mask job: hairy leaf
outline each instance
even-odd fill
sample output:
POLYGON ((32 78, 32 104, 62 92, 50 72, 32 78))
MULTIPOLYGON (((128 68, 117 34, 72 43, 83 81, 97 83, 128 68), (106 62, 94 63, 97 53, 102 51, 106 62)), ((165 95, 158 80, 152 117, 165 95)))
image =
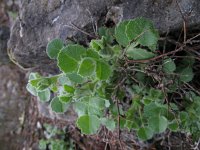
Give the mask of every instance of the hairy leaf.
POLYGON ((79 74, 84 77, 87 77, 93 75, 94 71, 95 73, 96 64, 94 60, 90 58, 84 58, 81 63, 79 69, 78 74, 79 74))
POLYGON ((75 71, 78 69, 78 63, 81 59, 82 56, 86 53, 86 49, 84 47, 77 45, 70 45, 62 49, 58 55, 58 66, 62 72, 67 73, 75 71))
POLYGON ((109 118, 101 118, 101 123, 105 126, 107 126, 105 127, 111 131, 113 131, 115 129, 116 125, 114 120, 109 118))
POLYGON ((166 73, 173 73, 176 69, 176 65, 172 59, 170 58, 166 59, 163 61, 163 71, 166 73))
POLYGON ((49 101, 50 99, 50 90, 48 89, 46 89, 42 91, 38 91, 38 96, 40 101, 45 102, 49 101))
POLYGON ((181 81, 185 82, 189 82, 192 81, 192 80, 194 76, 193 69, 190 67, 185 67, 187 68, 183 68, 178 71, 179 75, 181 81))
POLYGON ((129 48, 128 50, 127 48, 126 54, 130 59, 137 60, 142 60, 151 58, 155 56, 155 54, 151 52, 148 52, 147 50, 139 48, 132 48, 134 49, 129 48))
POLYGON ((61 39, 54 39, 48 43, 46 51, 47 51, 47 56, 48 54, 49 58, 54 59, 56 59, 60 50, 62 49, 64 45, 61 39))
POLYGON ((85 115, 80 117, 79 117, 76 123, 79 129, 81 129, 81 132, 85 134, 95 134, 99 128, 100 126, 100 122, 99 118, 96 117, 98 116, 90 115, 85 115))
POLYGON ((78 74, 76 73, 69 73, 65 75, 68 77, 71 82, 78 83, 83 83, 84 82, 84 78, 78 74))
POLYGON ((29 83, 28 83, 26 87, 26 88, 28 91, 28 93, 29 91, 32 95, 37 96, 37 89, 34 87, 29 83))
POLYGON ((126 33, 130 41, 136 41, 142 45, 144 46, 148 46, 151 50, 156 50, 152 48, 154 47, 153 46, 158 43, 157 42, 159 37, 158 31, 155 30, 151 21, 147 19, 143 18, 136 18, 136 19, 129 21, 126 27, 126 33))
POLYGON ((64 113, 66 110, 67 109, 65 104, 60 101, 58 97, 54 97, 51 102, 50 104, 51 106, 52 111, 56 112, 57 113, 64 113))
POLYGON ((152 132, 151 128, 145 127, 144 128, 140 128, 137 132, 138 137, 142 140, 147 140, 153 137, 153 130, 152 132))
POLYGON ((167 128, 168 124, 168 120, 163 116, 154 116, 156 117, 151 117, 149 120, 149 125, 152 130, 156 133, 160 133, 164 132, 167 128))
POLYGON ((106 80, 111 76, 112 70, 110 66, 111 65, 109 65, 105 62, 101 61, 97 61, 96 70, 96 75, 98 79, 102 80, 106 80))
POLYGON ((117 42, 121 45, 125 47, 128 45, 130 40, 129 40, 125 31, 126 31, 126 27, 129 22, 130 21, 122 21, 124 22, 120 22, 115 29, 115 35, 117 42))

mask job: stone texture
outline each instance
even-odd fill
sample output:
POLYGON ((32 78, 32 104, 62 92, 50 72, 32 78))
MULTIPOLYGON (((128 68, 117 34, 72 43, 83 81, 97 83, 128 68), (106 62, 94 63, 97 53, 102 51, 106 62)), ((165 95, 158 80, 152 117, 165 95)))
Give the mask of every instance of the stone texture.
MULTIPOLYGON (((106 11, 106 7, 109 3, 105 0, 89 0, 85 1, 79 0, 67 0, 63 1, 53 0, 50 1, 46 0, 31 1, 24 0, 22 3, 22 7, 20 13, 21 19, 22 21, 17 20, 12 30, 10 42, 9 47, 14 58, 17 61, 25 67, 29 67, 40 66, 50 63, 45 51, 48 41, 54 38, 60 38, 64 40, 73 36, 77 34, 77 30, 72 29, 72 23, 81 28, 83 28, 92 24, 92 18, 96 21, 100 19, 102 13, 106 11)), ((81 36, 83 41, 85 41, 84 36, 81 36)))
POLYGON ((123 12, 122 19, 129 19, 134 18, 140 16, 148 18, 152 20, 157 28, 158 28, 160 32, 172 31, 182 27, 183 25, 183 19, 182 15, 184 16, 189 27, 200 25, 200 5, 199 0, 138 0, 134 1, 130 0, 126 0, 122 5, 123 12))
POLYGON ((19 70, 17 66, 11 65, 3 65, 1 66, 0 67, 0 148, 1 150, 16 149, 22 144, 24 140, 20 135, 22 127, 23 121, 23 117, 28 98, 26 93, 27 93, 24 85, 26 81, 25 76, 25 74, 19 70), (21 122, 20 120, 21 117, 21 122))
POLYGON ((1 2, 0 3, 0 64, 6 63, 9 62, 8 56, 7 53, 7 43, 9 39, 10 35, 9 20, 8 14, 6 12, 5 8, 5 4, 1 2))
MULTIPOLYGON (((89 0, 85 1, 79 0, 64 0, 60 1, 56 0, 42 0, 32 1, 22 0, 21 3, 20 13, 21 21, 17 20, 13 27, 9 47, 13 59, 23 66, 28 68, 37 66, 41 67, 45 70, 51 61, 48 58, 45 52, 46 46, 51 39, 59 37, 65 41, 69 38, 72 38, 79 33, 77 29, 71 29, 72 23, 82 29, 92 33, 92 25, 95 22, 101 22, 110 19, 117 23, 121 20, 129 19, 141 16, 151 19, 159 30, 162 32, 171 31, 182 27, 183 21, 179 8, 175 0, 123 0, 125 1, 115 0, 110 1, 102 0, 89 0)), ((200 4, 198 0, 177 0, 181 10, 187 21, 188 26, 200 25, 200 4)), ((78 37, 78 40, 87 41, 86 35, 82 34, 78 37)))

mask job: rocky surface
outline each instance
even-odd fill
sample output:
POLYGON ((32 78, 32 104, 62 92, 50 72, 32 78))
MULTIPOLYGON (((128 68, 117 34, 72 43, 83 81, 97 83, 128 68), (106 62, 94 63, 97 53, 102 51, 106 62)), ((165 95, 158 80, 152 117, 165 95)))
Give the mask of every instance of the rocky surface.
POLYGON ((110 1, 102 0, 89 0, 85 1, 79 0, 62 0, 64 1, 53 0, 49 1, 45 0, 30 1, 22 0, 22 4, 20 10, 20 20, 18 19, 12 29, 9 47, 10 52, 14 60, 15 60, 24 67, 28 68, 37 66, 42 67, 44 71, 47 66, 51 61, 47 57, 45 51, 47 43, 52 39, 59 37, 65 41, 70 38, 73 39, 76 34, 81 35, 74 39, 76 40, 87 42, 86 34, 80 34, 80 30, 77 27, 94 35, 93 27, 96 23, 100 23, 111 20, 116 23, 121 20, 129 19, 141 16, 151 19, 159 30, 163 32, 175 30, 182 27, 183 23, 183 16, 189 27, 199 25, 200 23, 200 4, 198 0, 181 0, 177 1, 171 0, 162 1, 158 0, 123 0, 125 1, 115 0, 110 1))
POLYGON ((25 81, 26 83, 25 75, 22 71, 18 70, 20 69, 14 65, 9 64, 11 65, 4 65, 0 66, 0 119, 0 150, 16 149, 23 143, 24 139, 20 136, 24 119, 25 108, 26 108, 28 100, 31 98, 27 96, 27 93, 24 87, 25 81))
POLYGON ((0 64, 6 63, 9 62, 8 56, 7 53, 7 43, 9 39, 10 35, 9 20, 8 14, 6 12, 5 8, 5 4, 1 2, 0 3, 0 64))
POLYGON ((184 21, 184 18, 188 25, 188 27, 192 28, 192 26, 199 26, 200 24, 200 9, 199 11, 200 5, 199 0, 164 0, 166 1, 160 0, 136 0, 134 1, 128 0, 121 6, 123 10, 122 20, 123 19, 129 19, 134 18, 140 16, 145 17, 151 19, 159 30, 161 32, 174 31, 172 30, 180 29, 183 25, 183 19, 184 21))
MULTIPOLYGON (((85 1, 81 0, 26 0, 21 0, 19 17, 15 22, 10 33, 8 20, 8 16, 3 7, 0 7, 0 62, 3 63, 8 63, 7 48, 7 42, 10 36, 10 39, 8 49, 10 55, 14 62, 23 68, 34 68, 38 69, 42 72, 49 72, 54 73, 58 71, 56 68, 55 63, 48 59, 45 51, 47 43, 52 39, 58 37, 62 39, 67 43, 69 40, 78 41, 84 41, 84 44, 95 35, 95 27, 97 23, 99 27, 109 21, 116 23, 120 21, 141 16, 146 17, 152 20, 161 33, 182 28, 183 22, 183 16, 189 28, 198 27, 200 26, 200 5, 199 0, 179 0, 178 3, 174 0, 167 0, 163 1, 159 0, 112 0, 108 1, 104 0, 89 0, 85 1), (91 35, 86 35, 80 31, 86 31, 91 35)), ((17 66, 9 64, 0 66, 0 149, 18 149, 16 145, 24 145, 25 139, 31 141, 30 147, 34 147, 33 145, 34 139, 37 133, 36 124, 38 120, 37 117, 49 119, 51 123, 58 123, 57 120, 64 121, 63 124, 66 125, 66 121, 71 120, 70 125, 75 119, 76 115, 72 112, 69 116, 55 114, 48 110, 48 104, 42 104, 32 99, 33 104, 29 106, 31 98, 27 94, 25 89, 26 73, 21 71, 17 66), (26 125, 23 125, 23 119, 25 119, 26 125), (12 139, 12 144, 8 144, 12 139), (36 113, 39 108, 39 114, 36 113)), ((105 141, 99 141, 98 137, 86 137, 80 134, 73 124, 69 126, 73 129, 70 136, 78 143, 83 144, 86 148, 89 142, 90 147, 95 146, 100 148, 105 146, 105 141)), ((133 134, 122 132, 122 138, 126 143, 127 149, 133 149, 132 138, 133 134)), ((117 147, 119 143, 116 140, 113 146, 117 147)), ((115 134, 110 137, 118 137, 115 134)), ((9 6, 13 5, 9 2, 9 6)), ((101 133, 105 133, 103 129, 101 133)))

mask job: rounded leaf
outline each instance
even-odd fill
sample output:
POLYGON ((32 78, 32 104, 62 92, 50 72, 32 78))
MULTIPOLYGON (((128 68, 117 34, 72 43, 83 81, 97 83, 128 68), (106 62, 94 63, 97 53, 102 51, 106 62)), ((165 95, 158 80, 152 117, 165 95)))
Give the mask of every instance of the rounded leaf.
POLYGON ((139 138, 140 139, 144 141, 152 138, 153 136, 153 130, 152 132, 151 128, 145 127, 144 128, 140 128, 137 132, 137 134, 139 138))
POLYGON ((139 48, 131 48, 131 47, 127 49, 126 54, 130 59, 137 60, 142 60, 151 58, 155 56, 155 54, 151 52, 148 52, 147 50, 139 48))
POLYGON ((57 113, 64 113, 66 111, 66 107, 65 104, 60 101, 58 97, 54 97, 51 102, 50 104, 52 111, 56 112, 57 113))
POLYGON ((96 75, 98 79, 102 80, 106 80, 111 76, 112 70, 110 66, 106 63, 101 61, 97 61, 96 68, 96 75))
POLYGON ((170 58, 166 59, 165 59, 163 63, 163 71, 166 73, 173 73, 176 69, 176 65, 172 59, 170 58))
POLYGON ((49 58, 54 59, 56 59, 60 50, 62 49, 64 45, 61 39, 54 39, 48 43, 46 51, 47 51, 47 56, 48 54, 49 58))
POLYGON ((66 75, 69 79, 71 82, 78 83, 83 83, 84 82, 84 78, 78 74, 76 73, 68 73, 70 74, 66 74, 66 75))
POLYGON ((107 126, 105 127, 111 131, 113 131, 115 129, 116 125, 114 120, 109 118, 101 118, 101 123, 105 126, 107 126))
POLYGON ((101 123, 98 117, 93 115, 86 115, 79 117, 76 123, 79 129, 81 129, 81 132, 84 134, 95 134, 99 128, 100 127, 100 123, 101 123))
POLYGON ((84 47, 77 45, 70 45, 62 49, 58 55, 58 64, 57 64, 61 71, 63 71, 65 73, 70 73, 77 70, 78 68, 78 63, 81 59, 82 55, 84 55, 86 53, 86 49, 84 47))
POLYGON ((164 132, 167 128, 168 124, 168 120, 163 116, 155 116, 157 117, 153 117, 149 119, 149 127, 156 133, 160 133, 164 132))
POLYGON ((158 33, 159 32, 154 29, 153 24, 150 20, 143 18, 136 18, 136 19, 129 21, 129 22, 126 27, 126 31, 127 37, 128 37, 130 41, 136 41, 142 45, 144 46, 148 46, 151 50, 155 50, 155 46, 157 43, 159 35, 158 33))
POLYGON ((42 91, 38 91, 38 96, 40 101, 45 102, 49 101, 50 99, 50 94, 51 94, 49 89, 46 89, 42 91))
POLYGON ((66 54, 65 51, 61 51, 58 56, 58 66, 62 72, 63 71, 65 73, 72 72, 76 70, 77 70, 78 66, 78 62, 74 59, 66 54))
POLYGON ((117 42, 121 45, 125 47, 129 44, 129 40, 126 34, 126 27, 129 22, 130 21, 122 21, 124 22, 120 22, 115 29, 115 35, 117 42))
POLYGON ((179 125, 175 119, 173 122, 172 120, 171 124, 170 122, 168 128, 173 131, 176 132, 178 130, 179 126, 179 125))
POLYGON ((29 91, 32 95, 37 96, 37 89, 34 87, 29 83, 28 83, 26 87, 26 88, 28 91, 28 93, 29 91))
POLYGON ((180 80, 184 82, 188 82, 192 81, 193 77, 194 77, 194 73, 193 72, 192 67, 189 66, 189 67, 184 68, 179 71, 178 71, 180 78, 180 80))
POLYGON ((79 74, 82 76, 86 77, 90 76, 94 73, 96 65, 95 61, 93 59, 89 58, 84 58, 86 59, 83 59, 80 65, 78 73, 79 74))

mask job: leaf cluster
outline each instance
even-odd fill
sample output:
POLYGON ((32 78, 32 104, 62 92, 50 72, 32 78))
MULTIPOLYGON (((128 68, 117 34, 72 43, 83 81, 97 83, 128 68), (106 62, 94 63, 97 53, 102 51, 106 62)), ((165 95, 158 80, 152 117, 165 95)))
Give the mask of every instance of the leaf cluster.
POLYGON ((71 105, 78 116, 76 124, 83 134, 96 134, 102 124, 112 131, 115 129, 117 124, 122 128, 136 131, 138 136, 142 140, 147 140, 152 138, 155 134, 159 134, 168 130, 173 131, 182 131, 191 133, 195 138, 199 138, 200 126, 200 109, 199 96, 190 90, 185 91, 182 95, 181 106, 174 98, 178 90, 192 80, 194 77, 193 69, 194 59, 182 59, 178 62, 166 55, 160 57, 157 50, 159 37, 158 31, 154 27, 152 22, 144 18, 138 18, 121 22, 114 28, 107 28, 103 27, 99 29, 99 33, 100 39, 91 40, 87 48, 77 44, 71 44, 65 45, 62 40, 58 39, 51 40, 47 46, 47 55, 52 59, 56 60, 61 73, 57 75, 48 77, 43 77, 36 73, 31 73, 29 77, 29 81, 27 85, 27 89, 32 95, 37 96, 40 101, 49 103, 53 112, 60 113, 65 113, 71 105), (126 109, 118 102, 123 103, 124 98, 132 104, 126 109), (156 62, 152 60, 157 57, 161 58, 156 62), (151 63, 145 63, 147 59, 151 63))

